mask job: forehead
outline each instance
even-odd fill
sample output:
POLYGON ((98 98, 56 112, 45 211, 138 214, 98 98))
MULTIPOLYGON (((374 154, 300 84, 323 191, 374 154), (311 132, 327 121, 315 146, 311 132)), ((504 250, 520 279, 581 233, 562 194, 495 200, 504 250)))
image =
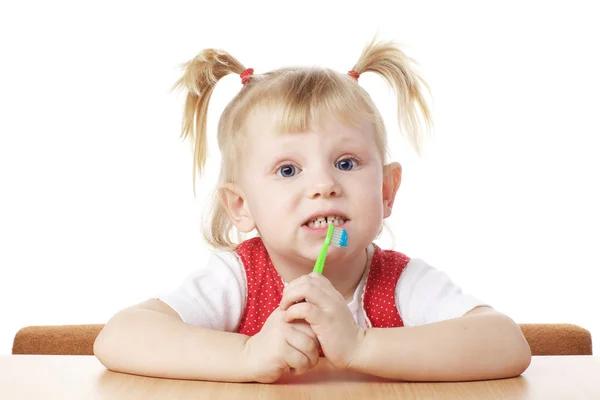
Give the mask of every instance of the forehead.
POLYGON ((368 121, 353 122, 349 121, 343 121, 342 118, 332 115, 324 115, 317 121, 313 121, 308 124, 305 129, 299 129, 292 131, 287 131, 282 128, 287 125, 281 121, 284 117, 281 112, 275 109, 267 109, 264 108, 256 110, 249 115, 246 121, 244 129, 245 135, 250 141, 267 142, 271 141, 277 145, 282 145, 295 142, 299 140, 306 139, 305 134, 310 133, 323 137, 319 138, 324 141, 339 141, 350 144, 359 144, 365 146, 376 142, 376 137, 373 124, 368 121))

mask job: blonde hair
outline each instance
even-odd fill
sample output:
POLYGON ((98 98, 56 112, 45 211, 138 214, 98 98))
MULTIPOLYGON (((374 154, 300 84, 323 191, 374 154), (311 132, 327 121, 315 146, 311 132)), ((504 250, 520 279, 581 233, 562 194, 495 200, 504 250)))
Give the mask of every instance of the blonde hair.
MULTIPOLYGON (((301 132, 320 122, 324 116, 332 115, 345 122, 354 125, 367 121, 373 124, 378 147, 384 160, 387 147, 386 131, 380 114, 367 92, 348 74, 324 68, 283 68, 262 74, 252 74, 237 94, 226 107, 219 120, 217 132, 218 145, 222 156, 218 183, 209 212, 210 221, 204 230, 204 238, 215 249, 232 250, 238 245, 230 238, 234 227, 222 203, 220 187, 227 182, 235 182, 243 155, 245 135, 244 125, 251 113, 263 107, 278 112, 279 132, 301 132)), ((352 70, 359 74, 373 72, 381 76, 394 90, 397 97, 399 127, 419 156, 424 136, 431 124, 430 111, 421 90, 428 86, 412 66, 413 60, 407 56, 392 42, 377 42, 373 41, 366 46, 352 70)), ((196 171, 201 176, 206 161, 207 145, 206 123, 209 100, 216 84, 220 79, 230 73, 241 74, 246 68, 234 57, 222 50, 205 49, 193 59, 183 65, 185 72, 173 87, 187 89, 187 95, 182 124, 182 137, 191 140, 194 152, 193 179, 195 192, 196 171)))

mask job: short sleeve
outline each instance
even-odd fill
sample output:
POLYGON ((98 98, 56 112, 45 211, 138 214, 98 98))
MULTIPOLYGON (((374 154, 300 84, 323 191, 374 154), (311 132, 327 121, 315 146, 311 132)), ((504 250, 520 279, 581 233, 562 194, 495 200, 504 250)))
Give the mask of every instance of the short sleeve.
POLYGON ((177 312, 184 322, 200 327, 216 330, 234 332, 240 322, 245 305, 247 292, 246 279, 242 264, 237 254, 230 252, 216 252, 211 254, 206 264, 189 275, 176 290, 158 296, 158 299, 166 303, 177 312))
POLYGON ((470 295, 466 294, 444 273, 429 265, 420 259, 411 259, 400 276, 395 289, 395 302, 405 326, 415 326, 461 317, 474 308, 480 306, 488 306, 484 302, 470 295))

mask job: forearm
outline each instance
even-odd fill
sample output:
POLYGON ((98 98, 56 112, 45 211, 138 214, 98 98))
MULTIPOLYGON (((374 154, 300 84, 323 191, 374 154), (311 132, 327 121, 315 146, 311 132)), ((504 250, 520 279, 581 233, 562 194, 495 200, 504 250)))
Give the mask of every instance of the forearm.
POLYGON ((510 377, 519 375, 528 367, 531 358, 530 349, 518 326, 506 316, 496 313, 472 315, 415 327, 393 328, 374 328, 366 330, 363 341, 350 367, 354 370, 387 378, 411 381, 448 381, 481 380, 510 377))
POLYGON ((244 347, 248 337, 244 335, 198 328, 184 323, 176 317, 145 309, 127 309, 114 316, 100 333, 94 345, 94 352, 98 359, 110 370, 148 376, 170 378, 241 382, 252 380, 250 371, 244 360, 244 347))

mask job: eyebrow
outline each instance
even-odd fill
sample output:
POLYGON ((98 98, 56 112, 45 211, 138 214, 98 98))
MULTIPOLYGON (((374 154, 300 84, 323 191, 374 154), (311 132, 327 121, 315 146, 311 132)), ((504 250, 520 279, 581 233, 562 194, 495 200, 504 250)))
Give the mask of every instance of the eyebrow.
POLYGON ((289 152, 283 152, 285 153, 280 153, 274 156, 270 156, 264 160, 264 169, 265 173, 271 173, 274 168, 278 165, 287 160, 294 161, 298 159, 299 155, 295 155, 289 152))

